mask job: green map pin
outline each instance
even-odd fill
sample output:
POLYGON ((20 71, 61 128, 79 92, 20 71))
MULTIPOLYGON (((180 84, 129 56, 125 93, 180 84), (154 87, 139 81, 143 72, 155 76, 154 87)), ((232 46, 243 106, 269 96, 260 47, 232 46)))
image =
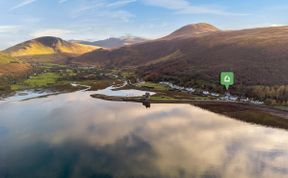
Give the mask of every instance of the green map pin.
POLYGON ((227 90, 230 88, 228 87, 234 85, 235 78, 233 77, 235 77, 233 72, 221 72, 220 79, 220 81, 221 85, 225 86, 226 90, 227 90))

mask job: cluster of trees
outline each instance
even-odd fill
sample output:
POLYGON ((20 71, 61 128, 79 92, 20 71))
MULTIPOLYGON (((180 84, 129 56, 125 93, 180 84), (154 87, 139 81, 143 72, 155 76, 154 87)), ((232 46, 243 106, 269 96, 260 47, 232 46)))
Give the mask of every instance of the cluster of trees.
POLYGON ((158 73, 154 72, 152 72, 146 75, 145 75, 143 79, 146 81, 156 82, 167 81, 168 81, 174 84, 185 87, 189 87, 205 89, 205 90, 217 92, 222 93, 226 92, 225 91, 223 86, 219 85, 219 83, 216 79, 216 81, 206 76, 205 76, 198 74, 193 76, 193 77, 181 75, 162 75, 158 73))
POLYGON ((288 104, 288 85, 280 85, 278 86, 256 86, 252 87, 247 91, 247 95, 251 97, 253 97, 266 102, 268 104, 288 104))

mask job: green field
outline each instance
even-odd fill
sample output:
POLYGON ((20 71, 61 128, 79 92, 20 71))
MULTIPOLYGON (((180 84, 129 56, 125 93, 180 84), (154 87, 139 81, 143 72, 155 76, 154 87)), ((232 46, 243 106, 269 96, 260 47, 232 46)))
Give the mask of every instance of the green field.
POLYGON ((139 87, 153 89, 153 90, 166 91, 168 90, 168 87, 167 86, 156 83, 150 82, 147 82, 143 83, 138 83, 137 86, 139 87))
POLYGON ((86 85, 91 87, 91 90, 96 90, 103 89, 112 85, 113 83, 113 81, 111 80, 86 80, 82 81, 76 82, 82 85, 86 85))
POLYGON ((168 96, 164 96, 154 95, 152 96, 151 97, 152 102, 153 100, 156 101, 172 101, 177 99, 168 96))
POLYGON ((60 77, 61 76, 57 73, 45 73, 35 76, 30 76, 29 79, 25 80, 22 82, 11 86, 11 90, 15 91, 24 89, 33 88, 37 88, 46 87, 50 85, 52 85, 56 83, 60 77))
POLYGON ((67 66, 63 64, 57 64, 46 62, 42 62, 44 63, 41 63, 43 67, 44 68, 48 69, 56 67, 63 68, 67 68, 67 66))

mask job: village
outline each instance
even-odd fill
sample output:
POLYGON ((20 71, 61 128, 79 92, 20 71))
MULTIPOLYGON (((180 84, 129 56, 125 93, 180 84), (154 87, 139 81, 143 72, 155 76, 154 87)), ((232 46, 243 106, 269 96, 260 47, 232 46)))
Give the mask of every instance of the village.
POLYGON ((228 92, 225 92, 224 96, 222 93, 222 95, 218 93, 200 89, 192 88, 188 88, 176 85, 172 83, 168 82, 159 82, 159 84, 168 86, 171 89, 176 91, 189 93, 206 97, 210 96, 214 98, 218 101, 234 102, 247 103, 259 105, 263 105, 264 103, 264 102, 252 99, 252 98, 245 97, 241 97, 233 95, 228 92))

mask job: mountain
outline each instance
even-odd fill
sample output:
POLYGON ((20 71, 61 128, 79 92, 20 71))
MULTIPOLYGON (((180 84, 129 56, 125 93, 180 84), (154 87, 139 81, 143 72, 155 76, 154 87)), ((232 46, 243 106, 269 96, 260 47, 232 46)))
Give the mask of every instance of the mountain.
POLYGON ((8 75, 6 74, 13 75, 19 75, 28 71, 32 67, 29 64, 25 63, 20 60, 7 55, 0 52, 0 78, 3 75, 8 75))
POLYGON ((197 23, 199 24, 194 24, 185 26, 165 37, 161 38, 163 40, 168 40, 180 38, 185 38, 198 37, 198 36, 206 34, 220 31, 218 28, 212 25, 205 23, 197 23))
POLYGON ((238 84, 249 85, 271 85, 288 84, 288 27, 274 27, 250 29, 230 31, 219 31, 211 25, 201 25, 197 24, 184 27, 165 37, 160 39, 130 46, 126 46, 115 50, 104 50, 94 51, 83 55, 72 60, 107 67, 116 67, 120 68, 129 67, 137 68, 138 74, 146 78, 159 79, 180 79, 188 82, 195 80, 212 81, 216 84, 219 79, 219 73, 223 71, 234 71, 236 75, 238 84), (177 38, 180 34, 181 38, 177 38))
POLYGON ((99 46, 103 48, 112 49, 121 47, 125 46, 130 45, 141 43, 148 41, 149 40, 140 37, 130 36, 123 36, 125 37, 115 38, 110 38, 103 40, 91 42, 87 41, 75 40, 71 40, 71 42, 75 42, 80 44, 96 46, 99 46))
POLYGON ((52 37, 46 36, 48 37, 42 37, 30 40, 19 44, 9 48, 3 51, 5 53, 14 57, 21 57, 21 59, 25 59, 29 61, 60 61, 68 57, 81 55, 82 54, 93 51, 94 50, 99 48, 100 47, 84 45, 75 43, 73 43, 69 42, 56 37, 52 37))

